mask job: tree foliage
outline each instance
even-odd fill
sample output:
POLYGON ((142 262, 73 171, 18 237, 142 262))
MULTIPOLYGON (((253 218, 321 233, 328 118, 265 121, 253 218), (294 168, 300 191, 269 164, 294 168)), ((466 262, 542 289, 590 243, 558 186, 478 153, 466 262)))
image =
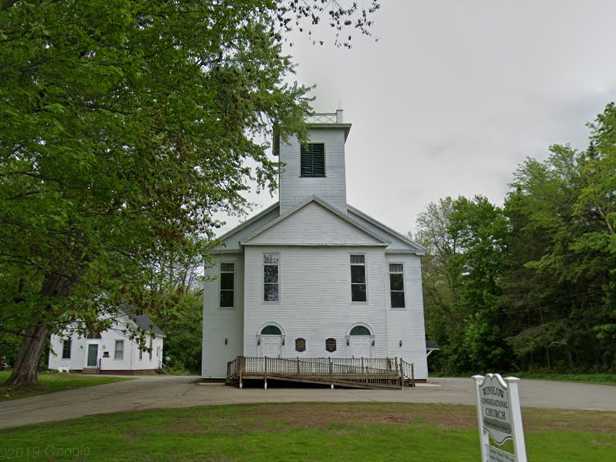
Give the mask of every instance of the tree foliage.
POLYGON ((169 1, 165 0, 3 1, 0 10, 0 333, 24 337, 12 382, 18 384, 36 381, 36 367, 46 338, 76 318, 93 326, 102 312, 113 314, 131 291, 148 286, 158 271, 157 262, 162 254, 202 251, 219 224, 212 218, 216 212, 231 212, 246 205, 242 195, 254 180, 260 188, 276 185, 277 165, 266 155, 274 124, 282 136, 304 135, 303 118, 310 109, 307 88, 292 82, 293 64, 282 52, 283 38, 293 22, 298 25, 327 14, 340 34, 353 28, 368 33, 370 12, 356 6, 323 6, 321 1, 306 2, 262 0, 169 1))
POLYGON ((506 350, 501 341, 500 313, 496 303, 501 293, 498 281, 505 243, 507 224, 502 211, 483 197, 478 196, 472 199, 462 197, 455 199, 447 198, 429 206, 428 211, 420 216, 418 237, 434 252, 428 258, 424 269, 428 320, 428 332, 443 346, 442 367, 465 370, 474 366, 489 367, 503 363, 506 350))
POLYGON ((159 258, 156 263, 157 272, 151 279, 148 285, 135 288, 126 298, 130 300, 130 306, 138 307, 150 317, 156 325, 162 329, 165 334, 164 349, 164 366, 166 370, 176 372, 188 372, 197 374, 201 372, 202 343, 203 277, 201 267, 203 258, 200 253, 185 252, 171 252, 159 258))
POLYGON ((447 200, 431 205, 418 221, 420 236, 431 252, 425 263, 424 283, 429 336, 441 343, 442 351, 435 359, 434 367, 452 371, 467 371, 540 368, 575 370, 614 370, 616 366, 616 107, 610 103, 591 125, 589 147, 581 152, 565 145, 551 146, 549 157, 543 161, 529 158, 519 166, 503 207, 493 206, 485 198, 447 200))

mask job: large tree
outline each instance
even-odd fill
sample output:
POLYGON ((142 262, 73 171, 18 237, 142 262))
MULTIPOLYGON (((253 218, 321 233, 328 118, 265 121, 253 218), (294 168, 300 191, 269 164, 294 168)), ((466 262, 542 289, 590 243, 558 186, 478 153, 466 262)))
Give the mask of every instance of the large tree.
POLYGON ((537 364, 547 367, 566 367, 570 369, 605 368, 615 367, 616 313, 615 293, 616 269, 616 148, 616 110, 611 103, 591 126, 591 139, 588 149, 581 151, 562 145, 553 146, 549 157, 543 163, 530 158, 522 164, 515 177, 514 189, 507 198, 506 209, 512 227, 511 250, 504 279, 505 302, 510 308, 511 319, 516 329, 511 341, 521 362, 531 366, 537 364))
POLYGON ((336 42, 348 46, 347 29, 368 30, 376 2, 365 11, 352 3, 347 9, 335 3, 262 0, 89 0, 42 0, 33 2, 5 0, 0 3, 0 335, 17 335, 24 338, 10 382, 25 385, 37 381, 37 367, 46 338, 77 318, 95 326, 101 313, 114 313, 132 287, 148 286, 160 254, 194 249, 194 236, 211 237, 218 224, 211 217, 217 212, 234 210, 245 205, 242 195, 252 179, 261 187, 275 183, 277 167, 267 156, 268 143, 274 123, 283 137, 293 133, 303 135, 303 118, 308 109, 307 89, 292 82, 293 65, 281 49, 289 28, 318 23, 324 15, 337 32, 336 42))
POLYGON ((591 125, 589 148, 580 151, 566 145, 552 146, 546 160, 527 159, 518 168, 502 210, 481 198, 452 200, 448 198, 430 206, 418 221, 420 236, 430 253, 424 264, 424 280, 428 334, 443 345, 434 365, 446 370, 474 372, 487 368, 514 369, 587 370, 616 370, 616 105, 609 104, 591 125))
POLYGON ((461 197, 454 200, 447 198, 429 206, 418 218, 419 238, 424 242, 429 253, 424 266, 424 281, 428 334, 430 338, 439 342, 443 351, 439 356, 439 367, 449 371, 484 370, 502 366, 507 348, 501 331, 502 313, 499 304, 500 291, 499 284, 507 233, 507 225, 501 209, 490 203, 485 197, 478 196, 472 199, 461 197))

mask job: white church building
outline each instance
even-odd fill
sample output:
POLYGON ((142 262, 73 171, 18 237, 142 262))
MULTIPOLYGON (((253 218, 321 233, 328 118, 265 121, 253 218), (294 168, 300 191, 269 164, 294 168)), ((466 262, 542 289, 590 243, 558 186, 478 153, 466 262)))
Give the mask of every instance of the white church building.
POLYGON ((205 268, 206 278, 204 297, 202 375, 206 378, 226 377, 228 362, 239 356, 281 358, 401 358, 413 364, 416 379, 427 379, 427 368, 420 256, 424 254, 423 247, 346 203, 345 145, 352 124, 344 123, 340 109, 334 114, 320 114, 309 119, 309 142, 301 145, 295 137, 286 142, 274 138, 274 152, 281 164, 278 201, 222 236, 205 268))

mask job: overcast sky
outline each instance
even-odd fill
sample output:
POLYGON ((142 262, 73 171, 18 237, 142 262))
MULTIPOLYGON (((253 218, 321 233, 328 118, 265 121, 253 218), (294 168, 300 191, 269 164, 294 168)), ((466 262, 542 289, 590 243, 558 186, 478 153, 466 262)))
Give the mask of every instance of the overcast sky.
MULTIPOLYGON (((297 37, 294 46, 288 49, 297 64, 297 78, 303 84, 315 84, 315 109, 328 113, 341 105, 344 110, 345 120, 354 124, 346 145, 348 202, 403 233, 413 229, 417 215, 430 202, 446 196, 482 194, 501 204, 517 165, 527 156, 545 158, 548 146, 555 143, 567 143, 584 148, 588 131, 585 125, 610 101, 616 100, 616 1, 520 0, 417 1, 399 0, 381 0, 382 9, 375 17, 374 38, 353 36, 353 49, 336 49, 333 45, 313 46, 305 37, 297 37)), ((250 198, 264 206, 275 201, 267 193, 250 198)))

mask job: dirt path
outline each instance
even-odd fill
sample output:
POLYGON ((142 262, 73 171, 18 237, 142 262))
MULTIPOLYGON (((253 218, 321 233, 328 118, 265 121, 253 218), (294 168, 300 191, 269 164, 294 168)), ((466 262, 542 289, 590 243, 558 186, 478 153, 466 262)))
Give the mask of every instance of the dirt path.
MULTIPOLYGON (((265 391, 259 388, 236 389, 219 384, 200 384, 197 377, 181 377, 158 376, 154 377, 141 377, 134 380, 72 390, 11 401, 0 402, 0 428, 5 428, 43 422, 62 420, 95 414, 147 409, 185 407, 205 405, 265 402, 294 402, 307 401, 346 402, 369 401, 465 404, 474 405, 473 385, 471 379, 449 378, 439 378, 426 385, 421 385, 414 389, 398 390, 365 390, 274 388, 265 391)), ((607 386, 575 383, 534 380, 522 380, 520 386, 522 404, 526 407, 555 408, 560 409, 616 411, 616 386, 607 386)))

